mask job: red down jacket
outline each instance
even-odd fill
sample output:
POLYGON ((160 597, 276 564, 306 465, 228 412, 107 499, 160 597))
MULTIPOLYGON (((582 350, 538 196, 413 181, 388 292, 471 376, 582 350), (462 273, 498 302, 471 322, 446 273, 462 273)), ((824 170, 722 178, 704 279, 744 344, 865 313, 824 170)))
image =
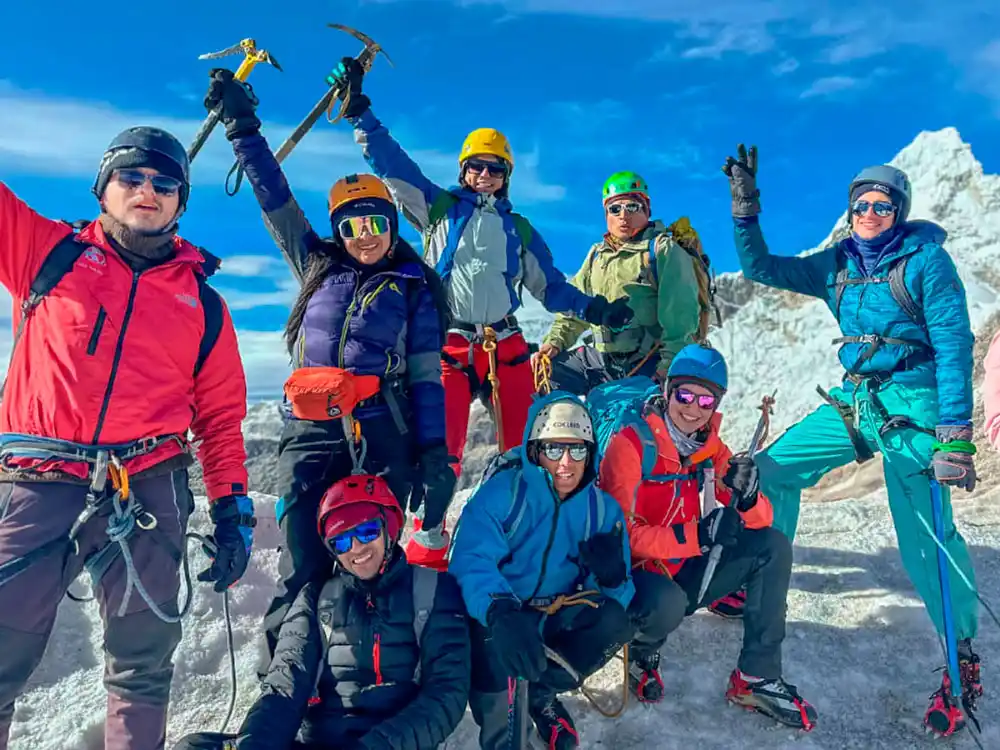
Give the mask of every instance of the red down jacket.
MULTIPOLYGON (((33 312, 16 347, 0 409, 0 431, 31 434, 87 444, 121 444, 152 436, 194 434, 210 499, 247 492, 246 456, 241 427, 246 411, 246 382, 233 324, 224 302, 221 332, 197 377, 194 371, 205 323, 196 276, 204 259, 196 247, 177 237, 175 258, 136 275, 109 244, 99 223, 94 222, 81 231, 80 238, 91 246, 33 312)), ((14 297, 13 324, 15 331, 21 316, 20 306, 49 251, 70 231, 68 225, 39 216, 0 181, 0 281, 14 297)), ((126 467, 133 475, 178 454, 182 448, 170 440, 151 453, 133 458, 126 467)), ((85 478, 85 465, 60 465, 61 470, 85 478)))

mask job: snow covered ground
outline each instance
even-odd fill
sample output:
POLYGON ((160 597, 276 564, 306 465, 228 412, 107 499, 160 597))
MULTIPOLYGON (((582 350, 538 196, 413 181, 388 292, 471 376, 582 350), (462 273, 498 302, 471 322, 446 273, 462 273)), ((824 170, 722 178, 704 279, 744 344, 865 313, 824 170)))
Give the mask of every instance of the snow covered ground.
MULTIPOLYGON (((605 720, 577 693, 566 698, 581 730, 582 748, 698 748, 728 750, 745 748, 856 749, 932 747, 919 725, 928 700, 940 677, 931 671, 944 663, 932 627, 900 564, 883 492, 866 498, 811 504, 803 510, 789 609, 788 637, 784 654, 786 676, 820 712, 819 726, 809 735, 781 728, 764 718, 728 706, 723 699, 724 685, 739 650, 742 626, 701 612, 686 621, 662 651, 667 700, 647 708, 632 701, 622 717, 605 720)), ((11 750, 95 750, 102 747, 104 692, 101 682, 101 630, 95 607, 65 600, 44 661, 17 707, 11 750)), ((221 597, 199 585, 178 653, 167 747, 186 732, 218 728, 230 695, 221 597)), ((235 728, 255 696, 255 661, 260 622, 276 577, 278 536, 274 525, 272 496, 255 497, 262 518, 250 571, 231 595, 239 686, 235 728)), ((1000 589, 1000 490, 956 500, 956 518, 973 550, 981 590, 991 595, 1000 589)), ((983 657, 987 695, 980 710, 986 748, 1000 748, 1000 707, 994 682, 1000 651, 1000 633, 984 616, 977 650, 983 657)), ((621 663, 613 662, 588 682, 610 708, 620 696, 621 663)), ((445 748, 476 748, 475 727, 468 715, 445 748)), ((208 529, 202 498, 193 529, 208 529)), ((192 567, 197 569, 203 559, 192 544, 192 567)), ((954 741, 972 748, 971 738, 954 741)))

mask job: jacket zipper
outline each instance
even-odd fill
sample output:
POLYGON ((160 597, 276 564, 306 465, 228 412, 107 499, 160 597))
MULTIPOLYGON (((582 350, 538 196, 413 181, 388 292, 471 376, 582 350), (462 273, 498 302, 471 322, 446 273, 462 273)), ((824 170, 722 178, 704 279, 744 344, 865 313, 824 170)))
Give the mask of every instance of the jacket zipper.
POLYGON ((96 321, 90 338, 88 343, 87 354, 93 356, 96 352, 97 347, 102 329, 106 318, 106 311, 102 305, 99 309, 96 321))
POLYGON ((140 273, 133 271, 132 282, 119 336, 117 340, 109 378, 93 438, 92 443, 97 444, 109 406, 114 383, 122 353, 124 339, 133 309, 140 273))
POLYGON ((546 570, 548 557, 551 551, 552 546, 557 529, 560 507, 560 503, 557 499, 553 497, 555 505, 555 511, 547 543, 543 553, 538 580, 532 593, 528 598, 529 601, 535 598, 543 583, 546 570))
POLYGON ((356 275, 354 291, 352 295, 352 299, 347 309, 343 326, 341 332, 341 338, 338 349, 338 366, 344 367, 344 353, 350 324, 357 299, 359 288, 358 280, 356 275))

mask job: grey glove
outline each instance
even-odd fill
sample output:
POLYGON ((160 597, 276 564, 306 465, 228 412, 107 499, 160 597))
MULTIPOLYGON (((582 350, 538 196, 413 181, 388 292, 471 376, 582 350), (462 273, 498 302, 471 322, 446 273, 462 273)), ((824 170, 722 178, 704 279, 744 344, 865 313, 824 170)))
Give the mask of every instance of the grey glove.
POLYGON ((976 449, 972 442, 973 430, 971 425, 939 425, 936 429, 936 443, 931 465, 935 478, 940 484, 963 488, 969 492, 974 490, 977 480, 973 457, 976 449))
POLYGON ((729 179, 732 198, 732 216, 737 217, 749 217, 758 215, 761 209, 759 199, 759 191, 756 185, 757 159, 757 146, 751 146, 748 153, 743 143, 737 146, 737 158, 727 157, 726 162, 722 169, 729 179))

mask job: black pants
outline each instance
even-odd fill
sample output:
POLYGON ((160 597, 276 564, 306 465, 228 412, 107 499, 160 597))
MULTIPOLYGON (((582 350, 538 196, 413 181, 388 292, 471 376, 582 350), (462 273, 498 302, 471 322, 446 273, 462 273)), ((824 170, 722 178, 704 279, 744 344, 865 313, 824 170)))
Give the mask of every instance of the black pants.
MULTIPOLYGON (((279 447, 279 481, 283 490, 278 511, 278 524, 284 538, 279 559, 279 577, 276 593, 264 617, 265 651, 258 669, 262 675, 273 656, 282 620, 298 593, 308 582, 325 580, 333 562, 317 531, 317 515, 321 497, 333 483, 351 474, 352 462, 340 419, 326 422, 290 421, 285 427, 279 447)), ((400 434, 390 414, 361 419, 362 432, 367 441, 364 471, 383 475, 405 513, 414 475, 414 457, 410 442, 400 434)))
MULTIPOLYGON (((187 735, 183 737, 173 746, 173 750, 237 750, 236 742, 238 735, 212 732, 202 732, 187 735)), ((296 741, 282 750, 324 750, 296 741)))
MULTIPOLYGON (((645 354, 620 355, 602 354, 591 346, 581 346, 558 353, 552 360, 552 372, 550 378, 550 383, 553 390, 565 390, 580 396, 584 396, 599 385, 626 377, 638 364, 645 354)), ((655 354, 647 359, 635 374, 653 378, 660 361, 659 355, 655 354)))
POLYGON ((695 601, 707 561, 707 555, 687 561, 674 578, 641 570, 632 571, 636 592, 628 611, 636 631, 631 650, 636 657, 660 649, 670 633, 678 627, 685 616, 746 584, 747 600, 743 616, 744 638, 737 668, 749 675, 765 678, 776 678, 782 675, 781 646, 785 636, 786 603, 792 567, 792 548, 788 538, 773 528, 745 531, 738 546, 724 551, 702 603, 695 601))
MULTIPOLYGON (((554 615, 545 617, 542 629, 544 643, 561 656, 584 678, 600 669, 628 640, 632 631, 628 616, 623 608, 614 600, 602 599, 598 608, 579 605, 563 608, 554 615)), ((471 623, 471 661, 472 665, 470 703, 474 719, 480 728, 480 747, 484 750, 504 750, 506 746, 508 695, 508 675, 498 661, 486 628, 474 619, 471 623)), ((544 702, 556 694, 578 687, 579 683, 561 667, 550 660, 542 678, 529 686, 529 701, 533 704, 544 702)))

